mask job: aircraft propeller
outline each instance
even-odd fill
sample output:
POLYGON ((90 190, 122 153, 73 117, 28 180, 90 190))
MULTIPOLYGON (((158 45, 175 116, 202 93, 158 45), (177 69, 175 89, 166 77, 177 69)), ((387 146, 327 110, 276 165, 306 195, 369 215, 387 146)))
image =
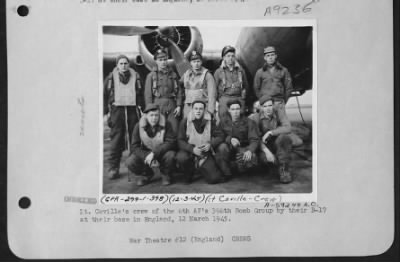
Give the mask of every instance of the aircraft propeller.
POLYGON ((155 32, 161 41, 158 42, 163 46, 168 48, 170 52, 171 56, 174 61, 177 70, 179 75, 182 76, 190 67, 189 63, 185 57, 182 51, 174 40, 175 34, 174 35, 175 27, 160 27, 152 28, 132 26, 103 26, 103 33, 110 35, 133 36, 140 36, 150 34, 155 32))
POLYGON ((103 26, 103 33, 106 34, 111 35, 128 36, 132 36, 148 34, 158 31, 155 29, 150 29, 145 27, 129 26, 103 26))
POLYGON ((181 76, 190 68, 190 64, 187 60, 183 53, 176 43, 170 39, 168 39, 169 44, 171 44, 168 47, 170 51, 172 57, 175 63, 175 65, 179 75, 181 76))

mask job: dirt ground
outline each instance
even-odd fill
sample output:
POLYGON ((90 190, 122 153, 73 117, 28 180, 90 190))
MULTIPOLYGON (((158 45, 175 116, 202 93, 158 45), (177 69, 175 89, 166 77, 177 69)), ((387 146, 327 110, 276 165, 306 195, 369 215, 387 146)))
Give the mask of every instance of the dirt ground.
MULTIPOLYGON (((293 182, 288 184, 281 184, 279 181, 279 175, 277 167, 271 167, 263 166, 251 172, 233 177, 232 179, 225 183, 210 185, 206 183, 202 177, 195 178, 193 182, 188 185, 183 183, 183 174, 178 172, 173 173, 173 184, 166 186, 161 186, 161 178, 154 177, 150 183, 144 186, 138 187, 135 182, 134 176, 130 173, 130 182, 128 178, 128 170, 124 164, 128 154, 127 150, 123 154, 120 167, 120 176, 118 179, 110 180, 107 175, 107 164, 104 160, 103 177, 103 193, 108 193, 123 194, 128 193, 132 194, 151 193, 312 193, 312 142, 311 125, 298 122, 292 123, 292 130, 302 138, 305 143, 300 147, 294 148, 290 165, 290 170, 293 178, 293 182)), ((109 129, 105 124, 104 129, 104 159, 108 159, 109 141, 109 129)))

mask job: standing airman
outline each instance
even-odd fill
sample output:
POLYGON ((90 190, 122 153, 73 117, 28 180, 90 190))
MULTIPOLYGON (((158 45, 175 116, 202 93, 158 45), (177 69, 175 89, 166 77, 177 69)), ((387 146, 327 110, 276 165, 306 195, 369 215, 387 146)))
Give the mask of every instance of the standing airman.
POLYGON ((179 118, 181 114, 183 94, 183 91, 178 82, 179 80, 178 76, 168 65, 168 56, 166 51, 162 49, 158 49, 154 55, 154 59, 157 65, 147 76, 145 86, 145 101, 146 105, 153 103, 159 105, 161 112, 166 118, 168 122, 170 122, 175 133, 177 133, 179 124, 179 118))
POLYGON ((184 111, 184 117, 186 117, 191 109, 193 101, 200 99, 207 101, 207 107, 206 111, 214 118, 216 103, 216 90, 215 83, 214 79, 212 75, 207 69, 202 66, 202 57, 200 53, 194 50, 190 55, 189 60, 192 67, 186 71, 181 79, 181 83, 183 83, 185 92, 184 111))
POLYGON ((285 105, 290 96, 293 89, 291 76, 287 68, 282 65, 278 62, 278 56, 275 47, 269 46, 264 49, 264 57, 265 63, 262 68, 257 71, 254 80, 254 92, 258 100, 264 95, 268 95, 274 99, 274 106, 280 109, 285 109, 285 105))
POLYGON ((236 60, 235 53, 235 48, 231 46, 225 46, 222 50, 222 55, 221 53, 223 59, 220 67, 215 71, 214 76, 216 82, 217 90, 218 101, 219 103, 218 114, 220 118, 228 112, 227 104, 229 101, 238 100, 241 102, 241 107, 242 115, 245 111, 245 104, 246 96, 248 92, 248 83, 246 75, 242 68, 236 60))
POLYGON ((120 160, 126 144, 128 144, 128 149, 129 147, 130 139, 134 126, 138 121, 138 116, 137 99, 141 91, 141 82, 139 74, 130 68, 128 56, 120 55, 116 58, 116 66, 104 81, 104 114, 108 116, 108 124, 111 129, 110 136, 110 152, 109 157, 106 161, 108 162, 108 175, 111 180, 119 177, 120 160))

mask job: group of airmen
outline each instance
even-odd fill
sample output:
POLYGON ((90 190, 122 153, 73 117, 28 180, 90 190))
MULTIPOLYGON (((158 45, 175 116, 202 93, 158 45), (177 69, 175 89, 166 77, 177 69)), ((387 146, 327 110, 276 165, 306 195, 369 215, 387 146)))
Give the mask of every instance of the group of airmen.
POLYGON ((259 165, 278 165, 280 183, 290 183, 292 179, 289 169, 291 151, 295 139, 291 135, 291 126, 285 111, 285 105, 293 88, 291 76, 287 69, 278 62, 278 56, 274 46, 269 46, 264 49, 265 64, 256 72, 253 87, 257 100, 254 104, 258 110, 249 116, 245 116, 245 103, 249 90, 249 85, 244 71, 236 59, 234 46, 225 46, 222 50, 222 63, 213 75, 209 70, 202 66, 203 58, 199 52, 193 51, 190 55, 189 60, 191 67, 180 77, 168 64, 168 53, 163 49, 158 49, 153 56, 157 66, 148 74, 143 88, 139 74, 130 68, 128 56, 121 55, 116 58, 116 66, 104 81, 104 112, 110 128, 110 154, 106 161, 108 165, 107 173, 110 179, 118 179, 121 157, 128 140, 129 155, 125 163, 129 171, 133 173, 137 186, 142 186, 150 182, 154 174, 159 174, 163 185, 170 185, 173 181, 172 173, 178 169, 183 172, 186 183, 191 183, 195 175, 202 175, 207 183, 213 184, 226 182, 237 174, 247 172, 259 165), (144 98, 143 111, 139 106, 138 100, 144 98))

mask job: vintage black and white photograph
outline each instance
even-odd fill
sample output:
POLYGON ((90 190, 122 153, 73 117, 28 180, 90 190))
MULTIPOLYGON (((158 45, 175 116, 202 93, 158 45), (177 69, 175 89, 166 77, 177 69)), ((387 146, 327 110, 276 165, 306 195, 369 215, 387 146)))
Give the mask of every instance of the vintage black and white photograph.
POLYGON ((4 184, 3 246, 0 251, 10 256, 2 260, 103 259, 185 259, 267 260, 348 259, 398 261, 398 161, 398 58, 398 15, 398 1, 350 0, 247 1, 237 0, 145 0, 15 1, 7 0, 4 6, 6 42, 4 80, 5 93, 1 97, 5 103, 6 149, 4 184))
POLYGON ((178 24, 140 25, 133 23, 102 23, 99 30, 99 56, 101 69, 102 109, 101 123, 103 138, 101 158, 103 163, 101 172, 102 190, 103 194, 216 193, 310 194, 316 191, 315 149, 316 135, 312 132, 315 124, 316 94, 315 31, 314 25, 288 22, 283 25, 271 26, 231 23, 204 23, 184 25, 178 24))

